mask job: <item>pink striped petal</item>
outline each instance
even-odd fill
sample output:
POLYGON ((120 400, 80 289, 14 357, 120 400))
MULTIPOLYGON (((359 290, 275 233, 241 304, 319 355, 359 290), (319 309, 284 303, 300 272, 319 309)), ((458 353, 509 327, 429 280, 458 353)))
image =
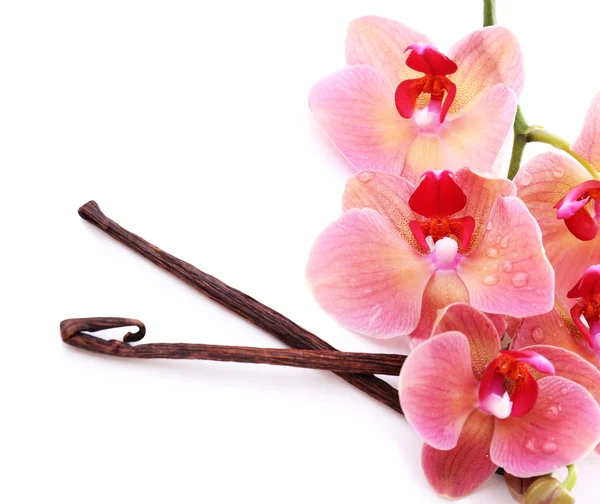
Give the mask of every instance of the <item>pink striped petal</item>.
POLYGON ((410 334, 410 338, 411 346, 414 347, 431 337, 435 323, 439 316, 441 310, 454 303, 468 303, 469 299, 468 293, 463 283, 454 270, 438 270, 431 278, 425 289, 423 296, 423 301, 420 320, 417 326, 410 334))
POLYGON ((309 103, 314 116, 326 134, 349 162, 357 170, 377 170, 400 173, 402 169, 405 157, 416 135, 416 130, 412 121, 405 120, 397 113, 394 102, 394 91, 377 72, 372 66, 358 65, 345 68, 325 78, 314 85, 309 94, 309 103))
POLYGON ((556 292, 560 299, 564 299, 568 291, 581 277, 588 265, 600 263, 600 239, 584 242, 572 235, 563 221, 557 218, 555 206, 567 193, 571 189, 589 179, 589 174, 576 162, 564 156, 553 153, 547 153, 535 157, 523 166, 515 178, 519 197, 523 200, 541 228, 543 236, 543 241, 547 256, 556 271, 556 292))
POLYGON ((506 471, 518 477, 528 477, 552 472, 561 467, 577 461, 594 449, 600 440, 600 407, 588 391, 580 385, 563 377, 549 376, 538 380, 539 394, 535 407, 523 417, 510 417, 496 422, 490 453, 492 461, 503 467, 506 471))
POLYGON ((477 403, 477 384, 471 370, 469 344, 465 336, 459 332, 451 331, 437 336, 418 346, 407 358, 402 368, 399 387, 400 399, 406 419, 426 443, 437 449, 446 450, 456 446, 463 426, 477 403))
POLYGON ((600 166, 600 92, 593 99, 587 112, 585 119, 583 128, 578 138, 572 146, 572 150, 580 155, 591 163, 597 170, 600 166))
POLYGON ((491 462, 489 454, 494 427, 494 417, 476 410, 471 413, 464 426, 456 446, 449 450, 438 450, 426 444, 423 448, 422 457, 422 464, 425 475, 436 492, 449 499, 456 499, 472 493, 490 478, 498 466, 491 462))
POLYGON ((512 196, 516 195, 516 187, 512 182, 506 179, 491 178, 481 175, 475 173, 469 169, 462 169, 456 172, 455 178, 457 183, 464 193, 468 195, 466 206, 463 210, 457 213, 455 217, 469 216, 473 217, 475 221, 475 225, 467 253, 476 248, 483 238, 487 231, 489 224, 491 211, 499 195, 504 196, 512 196))
POLYGON ((382 172, 374 172, 364 171, 349 177, 346 182, 346 186, 342 201, 342 206, 344 211, 354 208, 370 208, 387 218, 406 241, 416 246, 415 238, 409 228, 409 222, 417 217, 408 205, 408 201, 414 189, 413 185, 403 178, 396 175, 382 172))
POLYGON ((517 350, 534 345, 548 345, 561 348, 575 353, 596 367, 600 367, 600 356, 594 351, 582 339, 566 310, 555 305, 552 311, 541 315, 524 318, 518 332, 511 345, 511 349, 517 350))
POLYGON ((469 291, 471 303, 477 309, 492 313, 498 313, 521 317, 536 315, 551 310, 554 302, 554 273, 545 255, 541 242, 541 234, 536 222, 527 210, 523 202, 515 197, 498 197, 490 215, 491 229, 487 230, 479 246, 458 265, 457 271, 469 291))
POLYGON ((448 55, 458 66, 457 72, 452 76, 452 80, 456 83, 458 91, 454 102, 449 113, 454 113, 470 106, 489 89, 496 84, 503 83, 519 95, 523 87, 524 79, 524 69, 521 49, 515 36, 505 28, 498 26, 494 26, 477 30, 466 37, 453 46, 448 55))
POLYGON ((449 116, 442 128, 440 134, 444 158, 444 168, 453 171, 467 166, 477 173, 501 176, 502 165, 494 163, 508 134, 512 132, 517 103, 517 98, 514 92, 503 84, 497 84, 491 88, 467 110, 456 116, 449 116))
POLYGON ((534 345, 526 348, 525 350, 533 351, 549 360, 553 365, 557 376, 561 376, 581 385, 593 396, 596 402, 600 403, 600 371, 590 363, 586 361, 578 355, 568 350, 547 345, 534 345))
POLYGON ((417 253, 393 228, 387 219, 371 209, 351 209, 328 227, 318 238, 312 249, 307 266, 307 278, 321 307, 347 328, 369 336, 386 338, 407 334, 416 327, 421 309, 422 294, 433 271, 431 263, 428 258, 417 253))
POLYGON ((461 303, 456 303, 449 306, 439 314, 439 318, 433 330, 434 335, 449 331, 457 331, 463 333, 469 342, 472 370, 476 378, 479 382, 490 362, 496 358, 500 350, 500 338, 492 322, 486 315, 467 304, 461 303))
POLYGON ((397 21, 375 16, 367 16, 354 19, 348 27, 346 42, 346 61, 348 65, 364 64, 373 66, 387 81, 394 88, 404 80, 422 76, 420 72, 411 69, 405 64, 410 52, 405 52, 408 46, 414 43, 433 44, 426 36, 397 21))

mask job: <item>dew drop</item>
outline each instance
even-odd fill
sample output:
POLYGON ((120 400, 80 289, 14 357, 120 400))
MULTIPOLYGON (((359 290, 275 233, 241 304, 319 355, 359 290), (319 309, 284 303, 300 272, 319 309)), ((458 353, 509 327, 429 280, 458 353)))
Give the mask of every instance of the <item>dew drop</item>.
POLYGON ((550 455, 556 453, 557 449, 557 444, 553 441, 546 441, 542 446, 542 451, 546 454, 550 455))
POLYGON ((501 240, 500 245, 503 248, 507 248, 509 244, 509 236, 506 236, 501 240))
POLYGON ((555 405, 552 405, 554 406, 550 406, 545 412, 544 415, 547 419, 552 420, 556 419, 559 415, 560 411, 559 407, 555 405))
POLYGON ((559 317, 557 320, 557 325, 560 327, 564 327, 565 325, 565 323, 562 317, 559 317))
POLYGON ((487 256, 491 258, 496 258, 499 256, 499 252, 496 248, 492 247, 491 248, 487 250, 487 256))
POLYGON ((487 286, 492 286, 498 283, 499 280, 497 276, 493 275, 486 275, 483 280, 483 284, 487 286))
POLYGON ((536 343, 539 343, 544 340, 545 336, 542 329, 540 327, 536 327, 531 331, 531 335, 533 339, 536 343))
POLYGON ((512 283, 515 288, 521 288, 528 284, 529 274, 525 272, 518 272, 513 275, 512 279, 512 283))
POLYGON ((514 252, 511 256, 513 260, 517 260, 518 258, 518 253, 516 252, 514 252))
POLYGON ((552 170, 552 174, 554 178, 559 179, 564 175, 564 169, 560 166, 555 166, 552 170))
POLYGON ((525 444, 525 449, 530 452, 532 453, 536 451, 536 444, 534 439, 532 438, 528 439, 525 444))
POLYGON ((488 231, 492 230, 493 226, 492 220, 491 222, 490 220, 487 224, 486 228, 488 231))
POLYGON ((523 186, 528 186, 531 182, 532 178, 530 174, 527 172, 522 172, 519 177, 519 184, 523 186))
POLYGON ((503 271, 508 273, 508 272, 512 271, 512 263, 509 261, 504 261, 502 265, 502 267, 503 271))
POLYGON ((362 171, 364 172, 359 172, 358 177, 358 178, 361 182, 366 183, 370 181, 374 178, 375 174, 372 172, 362 171))
POLYGON ((568 395, 570 391, 571 390, 567 387, 563 387, 560 392, 561 392, 562 395, 568 395))

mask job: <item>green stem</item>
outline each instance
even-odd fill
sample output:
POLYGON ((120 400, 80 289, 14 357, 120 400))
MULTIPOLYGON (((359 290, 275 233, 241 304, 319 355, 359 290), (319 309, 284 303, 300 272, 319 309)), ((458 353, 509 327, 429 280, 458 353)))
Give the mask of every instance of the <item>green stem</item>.
POLYGON ((509 180, 513 180, 520 168, 523 152, 528 140, 527 136, 529 127, 524 118, 520 106, 518 106, 515 118, 513 130, 514 130, 514 140, 510 163, 509 167, 508 178, 509 180))
POLYGON ((568 490, 571 491, 575 485, 577 480, 577 472, 576 468, 574 464, 572 464, 567 466, 568 472, 566 479, 563 481, 562 486, 568 490))
POLYGON ((496 23, 495 0, 483 0, 484 6, 483 17, 484 21, 483 25, 484 27, 491 26, 495 25, 496 23))
POLYGON ((598 173, 590 163, 572 150, 570 144, 568 142, 557 135, 542 128, 535 128, 528 132, 526 136, 527 142, 538 142, 548 144, 568 154, 578 161, 589 173, 595 180, 600 180, 600 177, 598 173))

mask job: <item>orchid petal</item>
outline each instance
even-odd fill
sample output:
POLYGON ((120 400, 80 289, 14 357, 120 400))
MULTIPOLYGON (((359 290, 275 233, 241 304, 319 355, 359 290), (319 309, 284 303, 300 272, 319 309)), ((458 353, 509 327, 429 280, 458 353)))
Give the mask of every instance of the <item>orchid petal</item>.
POLYGON ((423 300, 420 319, 418 325, 410 334, 411 346, 415 347, 425 340, 429 339, 431 335, 436 321, 442 309, 454 303, 468 303, 469 299, 468 293, 462 281, 458 276, 455 271, 451 270, 446 271, 438 270, 431 278, 425 289, 423 296, 423 300))
POLYGON ((307 268, 307 278, 321 307, 342 324, 350 329, 373 337, 386 338, 409 333, 416 327, 421 309, 422 294, 433 271, 431 263, 428 258, 419 254, 399 236, 387 219, 371 209, 352 209, 345 213, 319 236, 311 251, 307 268))
POLYGON ((597 169, 600 165, 600 92, 593 99, 589 107, 585 118, 584 125, 580 134, 576 141, 571 146, 572 150, 590 162, 597 169))
POLYGON ((459 332, 451 331, 437 336, 418 346, 407 358, 401 370, 399 390, 401 404, 407 421, 428 444, 435 448, 445 450, 454 448, 458 442, 461 431, 467 419, 477 405, 477 384, 471 370, 469 344, 465 336, 459 332))
POLYGON ((600 239, 584 242, 575 237, 567 228, 564 221, 557 219, 555 205, 574 187, 588 180, 589 175, 582 166, 571 159, 554 153, 546 153, 533 158, 521 168, 514 181, 517 185, 519 198, 523 200, 541 228, 546 255, 555 269, 556 277, 556 292, 560 299, 564 299, 568 291, 581 276, 590 264, 600 263, 600 239))
POLYGON ((444 157, 444 167, 452 171, 467 166, 477 173, 487 173, 497 177, 503 174, 492 171, 502 169, 501 164, 495 165, 494 163, 508 134, 511 133, 517 105, 517 98, 514 92, 503 84, 497 84, 489 89, 472 107, 457 116, 449 116, 441 130, 440 135, 444 157))
POLYGON ((494 427, 494 418, 476 410, 471 413, 462 429, 457 445, 449 450, 438 450, 426 444, 423 448, 422 457, 422 466, 427 479, 436 492, 447 498, 456 499, 472 493, 490 478, 498 466, 491 462, 489 454, 494 427))
POLYGON ((553 375, 555 374, 555 369, 551 362, 543 356, 530 349, 518 351, 516 350, 508 350, 502 351, 502 354, 509 356, 532 367, 541 373, 553 375))
POLYGON ((397 21, 375 16, 365 16, 353 20, 348 27, 346 42, 346 61, 348 65, 364 64, 373 66, 380 75, 384 76, 389 84, 395 89, 398 84, 404 80, 422 76, 421 73, 408 67, 406 61, 409 55, 406 51, 409 45, 416 43, 433 44, 426 36, 397 21))
POLYGON ((542 356, 552 363, 557 375, 577 383, 585 388, 594 398, 600 404, 600 371, 591 364, 578 355, 568 350, 547 345, 532 345, 524 350, 533 351, 542 356))
MULTIPOLYGON (((566 311, 561 312, 556 305, 552 311, 541 315, 524 318, 518 332, 511 345, 511 349, 517 350, 539 344, 555 346, 575 353, 596 367, 600 366, 600 356, 587 345, 582 339, 571 320, 566 311)), ((558 370, 556 374, 561 374, 558 370)))
POLYGON ((442 143, 440 137, 437 135, 424 134, 420 133, 414 139, 406 155, 402 176, 415 185, 423 173, 427 171, 440 171, 449 167, 445 166, 442 143))
POLYGON ((469 216, 473 217, 475 221, 475 226, 471 238, 471 242, 469 248, 463 253, 468 253, 476 247, 488 230, 490 215, 492 209, 499 195, 504 196, 512 196, 516 195, 516 186, 510 181, 506 179, 501 179, 491 178, 477 174, 468 168, 464 168, 455 173, 455 179, 458 185, 468 197, 465 207, 455 215, 456 217, 469 216))
POLYGON ((455 303, 447 307, 439 313, 438 320, 432 331, 434 335, 449 331, 457 331, 463 333, 469 342, 472 370, 476 380, 480 380, 488 365, 498 354, 500 350, 500 338, 491 320, 486 315, 466 303, 455 303))
POLYGON ((493 462, 501 466, 508 472, 518 477, 529 477, 541 474, 550 473, 559 468, 575 462, 594 449, 600 440, 600 408, 592 396, 584 387, 565 378, 556 376, 547 376, 538 381, 539 392, 537 401, 533 409, 526 416, 496 420, 490 454, 493 462))
POLYGON ((376 211, 381 215, 389 219, 392 224, 405 240, 412 243, 414 237, 409 228, 409 222, 416 217, 408 205, 408 201, 414 189, 413 185, 403 178, 389 173, 364 171, 349 177, 346 182, 345 191, 342 200, 342 206, 344 211, 354 208, 370 208, 376 211))
POLYGON ((474 307, 483 311, 521 317, 535 315, 549 311, 553 305, 554 272, 544 253, 541 241, 541 234, 537 224, 523 203, 515 197, 498 197, 490 215, 491 228, 485 234, 478 247, 457 266, 457 271, 469 291, 471 303, 474 307))
POLYGON ((309 103, 314 116, 326 134, 354 168, 358 170, 367 170, 372 169, 400 173, 407 153, 416 134, 416 130, 412 121, 407 121, 398 115, 394 104, 393 91, 373 68, 365 65, 358 65, 345 68, 323 79, 313 86, 309 95, 309 103))
POLYGON ((456 98, 449 113, 455 113, 470 106, 490 88, 499 83, 503 83, 519 95, 523 87, 524 79, 524 70, 522 52, 515 36, 508 29, 498 26, 492 26, 475 31, 454 45, 447 55, 457 64, 458 69, 452 78, 458 89, 456 98))
POLYGON ((567 294, 567 298, 591 297, 600 296, 600 265, 593 265, 586 269, 581 278, 567 294))

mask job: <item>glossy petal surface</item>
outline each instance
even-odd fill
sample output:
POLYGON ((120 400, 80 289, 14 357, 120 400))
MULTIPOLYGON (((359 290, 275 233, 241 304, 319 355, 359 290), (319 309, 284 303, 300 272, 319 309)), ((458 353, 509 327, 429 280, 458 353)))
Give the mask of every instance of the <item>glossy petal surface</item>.
POLYGON ((579 136, 572 146, 573 150, 587 160, 597 169, 600 167, 600 94, 597 94, 593 99, 587 112, 582 130, 579 136))
POLYGON ((470 351, 468 341, 463 334, 453 331, 441 334, 421 344, 409 355, 402 368, 399 387, 400 399, 407 421, 430 446, 444 450, 452 448, 457 444, 463 425, 477 404, 477 384, 473 376, 470 363, 470 351))
POLYGON ((371 209, 352 209, 345 213, 319 236, 311 251, 307 268, 307 279, 320 306, 342 324, 350 329, 370 336, 384 338, 407 334, 416 327, 421 309, 422 293, 432 273, 431 261, 416 252, 394 229, 388 220, 371 209))
POLYGON ((438 450, 426 444, 423 448, 422 457, 422 464, 424 472, 431 486, 442 496, 452 499, 460 498, 474 491, 490 478, 498 466, 490 461, 489 452, 494 426, 494 418, 476 410, 471 413, 464 426, 457 445, 449 450, 438 450))
POLYGON ((520 317, 536 315, 551 310, 553 305, 554 274, 541 246, 541 234, 536 222, 527 210, 523 202, 514 197, 498 197, 490 215, 491 228, 484 235, 478 247, 457 267, 457 271, 469 291, 471 303, 474 307, 485 312, 505 314, 520 317))
POLYGON ((580 459, 593 449, 600 440, 600 407, 588 391, 580 385, 559 376, 549 376, 538 380, 539 392, 538 399, 533 409, 525 416, 516 418, 510 417, 504 420, 497 420, 491 447, 491 457, 493 461, 515 476, 526 477, 548 473, 580 459))

